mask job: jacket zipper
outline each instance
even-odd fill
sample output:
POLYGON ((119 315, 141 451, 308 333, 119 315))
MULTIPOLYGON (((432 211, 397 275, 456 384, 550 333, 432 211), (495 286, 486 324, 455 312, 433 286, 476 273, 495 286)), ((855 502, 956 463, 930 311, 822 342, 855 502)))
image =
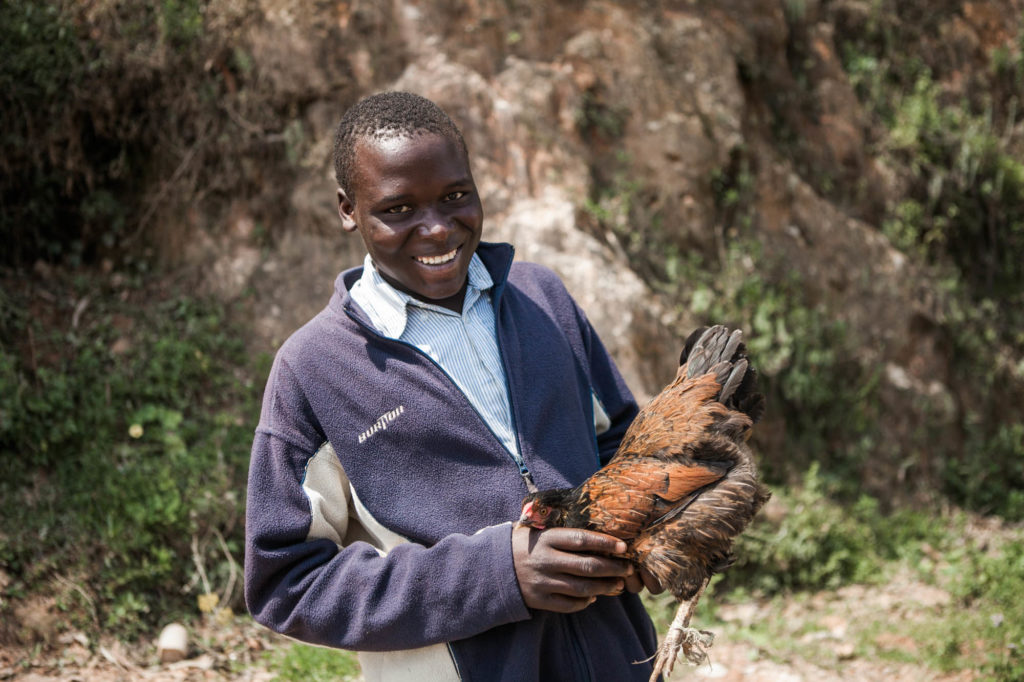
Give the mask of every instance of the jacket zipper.
POLYGON ((515 250, 512 246, 512 256, 509 260, 502 277, 500 285, 493 287, 492 306, 494 312, 495 328, 495 335, 499 353, 506 376, 505 386, 512 419, 513 432, 519 456, 515 458, 520 468, 520 474, 527 488, 528 492, 533 493, 539 491, 522 455, 523 450, 518 427, 519 421, 516 405, 511 392, 509 367, 502 343, 500 328, 499 304, 514 258, 515 250))
MULTIPOLYGON (((522 478, 528 490, 532 492, 537 490, 529 470, 520 454, 509 451, 490 425, 469 399, 466 394, 443 368, 432 358, 412 343, 385 336, 361 320, 346 308, 346 314, 366 330, 383 340, 393 342, 408 347, 423 357, 438 369, 465 400, 495 440, 509 456, 517 467, 522 478)), ((506 391, 509 397, 513 421, 513 430, 515 435, 517 447, 521 452, 521 445, 516 424, 515 409, 512 403, 507 377, 508 370, 506 365, 506 391)), ((505 363, 504 354, 502 354, 503 366, 505 363)), ((498 344, 501 353, 500 338, 498 344)))

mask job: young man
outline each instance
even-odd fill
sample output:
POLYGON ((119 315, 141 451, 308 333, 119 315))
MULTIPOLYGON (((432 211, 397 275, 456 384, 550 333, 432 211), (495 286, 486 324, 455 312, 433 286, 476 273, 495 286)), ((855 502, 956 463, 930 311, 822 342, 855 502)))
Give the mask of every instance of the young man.
POLYGON ((363 267, 340 273, 328 306, 282 345, 270 374, 252 453, 247 510, 246 599, 253 616, 268 627, 308 642, 359 651, 366 680, 646 680, 656 643, 652 626, 636 594, 642 584, 627 562, 607 556, 625 549, 615 537, 578 530, 512 527, 528 489, 574 486, 611 457, 638 408, 590 324, 553 273, 535 264, 513 263, 511 245, 481 243, 483 215, 463 138, 451 120, 432 102, 408 93, 386 93, 361 100, 341 120, 335 143, 339 211, 345 231, 360 233, 368 253, 363 267))

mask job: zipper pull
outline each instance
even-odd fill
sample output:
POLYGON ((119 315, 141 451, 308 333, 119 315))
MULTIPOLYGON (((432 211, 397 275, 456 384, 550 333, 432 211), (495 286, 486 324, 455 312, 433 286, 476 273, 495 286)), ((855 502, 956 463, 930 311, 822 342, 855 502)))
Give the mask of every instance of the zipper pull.
POLYGON ((533 493, 538 492, 538 488, 535 484, 531 474, 523 465, 520 470, 520 474, 524 481, 528 490, 528 492, 533 493))

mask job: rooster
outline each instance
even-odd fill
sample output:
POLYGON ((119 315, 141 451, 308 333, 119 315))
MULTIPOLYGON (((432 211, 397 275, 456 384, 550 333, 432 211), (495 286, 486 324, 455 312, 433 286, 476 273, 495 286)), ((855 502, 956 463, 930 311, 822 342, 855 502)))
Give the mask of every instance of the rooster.
POLYGON ((562 527, 589 529, 617 537, 627 542, 626 558, 656 579, 681 603, 655 658, 652 682, 662 673, 669 674, 680 651, 694 665, 703 661, 714 637, 711 633, 688 628, 694 609, 713 574, 727 568, 732 562, 731 545, 771 495, 762 485, 746 443, 754 423, 763 415, 765 403, 756 386, 756 372, 749 364, 741 332, 720 326, 696 330, 685 343, 676 377, 633 421, 612 461, 575 488, 533 492, 524 499, 520 523, 537 528, 562 527))

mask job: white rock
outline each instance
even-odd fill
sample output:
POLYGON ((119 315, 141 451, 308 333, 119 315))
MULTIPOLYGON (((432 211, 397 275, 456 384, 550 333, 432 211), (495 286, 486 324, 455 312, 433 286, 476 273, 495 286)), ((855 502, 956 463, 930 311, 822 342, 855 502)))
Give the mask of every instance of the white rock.
POLYGON ((159 659, 163 663, 169 663, 182 660, 187 656, 188 646, 188 634, 184 626, 178 623, 171 623, 164 627, 159 636, 157 647, 159 659))

